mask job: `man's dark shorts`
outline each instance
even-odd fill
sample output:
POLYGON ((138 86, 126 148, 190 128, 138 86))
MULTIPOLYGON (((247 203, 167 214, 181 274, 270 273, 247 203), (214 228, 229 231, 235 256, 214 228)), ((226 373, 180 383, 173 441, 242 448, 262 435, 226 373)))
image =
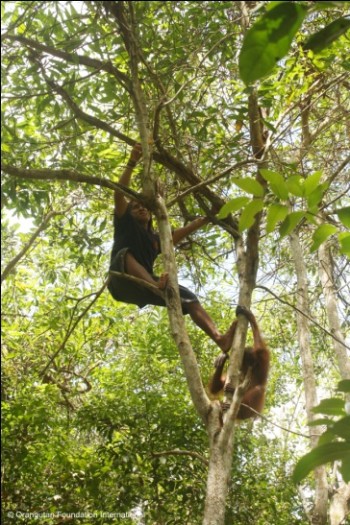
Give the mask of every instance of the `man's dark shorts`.
MULTIPOLYGON (((155 294, 150 290, 135 283, 121 276, 114 276, 112 275, 109 283, 108 288, 113 298, 119 301, 130 304, 136 304, 141 308, 147 305, 166 306, 166 304, 163 298, 155 294)), ((183 313, 187 315, 188 311, 187 305, 195 302, 199 302, 197 296, 185 287, 179 285, 180 296, 181 300, 183 313)), ((129 248, 124 248, 118 252, 111 262, 110 270, 122 273, 125 273, 125 256, 129 248)), ((156 281, 157 277, 153 276, 156 281)))

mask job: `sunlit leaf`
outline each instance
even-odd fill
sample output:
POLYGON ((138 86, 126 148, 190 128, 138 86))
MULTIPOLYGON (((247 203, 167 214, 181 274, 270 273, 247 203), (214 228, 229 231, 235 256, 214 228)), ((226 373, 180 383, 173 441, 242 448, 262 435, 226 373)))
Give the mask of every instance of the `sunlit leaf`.
POLYGON ((288 213, 288 208, 285 206, 278 204, 273 203, 268 207, 267 216, 267 221, 266 230, 268 234, 274 230, 277 223, 284 220, 288 213))
POLYGON ((346 256, 350 257, 350 233, 344 232, 342 232, 338 234, 338 238, 340 243, 340 249, 341 253, 345 254, 346 256))
POLYGON ((242 212, 241 216, 239 220, 239 231, 241 232, 247 229, 253 225, 255 218, 256 214, 262 210, 264 204, 262 199, 257 199, 247 204, 247 205, 242 212))
POLYGON ((314 233, 312 239, 313 239, 313 243, 311 247, 312 252, 318 249, 318 248, 328 237, 337 232, 337 227, 333 225, 329 224, 321 224, 314 233))
POLYGON ((299 175, 295 175, 290 177, 286 180, 286 185, 289 191, 292 195, 302 197, 304 193, 304 179, 299 175))
POLYGON ((308 196, 309 195, 316 189, 319 184, 322 174, 321 172, 315 172, 315 173, 307 177, 304 181, 304 186, 303 184, 304 192, 304 196, 308 196))
POLYGON ((249 197, 240 197, 233 199, 226 203, 225 204, 220 210, 217 216, 220 219, 227 217, 228 213, 233 213, 239 210, 244 206, 250 201, 249 197))
POLYGON ((283 222, 280 227, 280 233, 281 237, 283 237, 291 233, 305 215, 305 213, 301 211, 296 211, 298 212, 292 212, 287 216, 283 222))
POLYGON ((236 178, 232 179, 233 183, 246 192, 252 194, 257 197, 262 197, 264 194, 264 190, 260 183, 255 180, 256 179, 250 178, 252 179, 246 178, 236 178))
POLYGON ((336 210, 337 216, 338 214, 339 219, 345 227, 350 228, 350 206, 348 207, 346 207, 336 210))
POLYGON ((263 16, 256 21, 247 33, 244 39, 241 52, 239 58, 239 69, 242 80, 248 85, 261 78, 271 72, 276 63, 287 54, 294 36, 300 27, 304 19, 307 12, 306 6, 292 2, 282 2, 266 12, 263 16))

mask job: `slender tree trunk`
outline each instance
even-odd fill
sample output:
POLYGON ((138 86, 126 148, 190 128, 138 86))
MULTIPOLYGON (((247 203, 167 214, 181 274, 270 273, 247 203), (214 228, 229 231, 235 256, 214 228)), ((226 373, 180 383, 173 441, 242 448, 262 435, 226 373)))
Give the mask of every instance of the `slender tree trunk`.
MULTIPOLYGON (((329 240, 321 245, 318 251, 319 265, 319 273, 323 291, 330 332, 334 335, 333 342, 334 351, 338 364, 340 374, 343 379, 350 379, 350 359, 344 344, 344 340, 340 325, 339 315, 337 305, 337 295, 334 277, 334 273, 333 262, 331 254, 331 246, 329 240)), ((336 481, 331 492, 330 511, 330 521, 331 525, 341 525, 349 514, 349 510, 348 505, 350 501, 350 484, 346 484, 340 477, 338 480, 336 474, 336 481)), ((346 399, 349 400, 349 394, 346 399)))
MULTIPOLYGON (((310 342, 311 337, 308 319, 304 315, 297 313, 297 322, 299 346, 301 354, 305 393, 306 409, 308 420, 312 421, 315 417, 311 410, 318 404, 316 386, 310 342)), ((293 256, 297 279, 297 308, 309 316, 308 285, 306 267, 303 256, 303 252, 298 234, 294 232, 290 237, 291 250, 293 256)), ((315 495, 314 506, 311 519, 312 525, 327 525, 327 519, 328 486, 325 467, 321 466, 314 470, 315 482, 315 495)), ((312 427, 310 434, 311 447, 314 448, 317 444, 321 429, 318 427, 312 427)))
POLYGON ((340 374, 343 379, 350 379, 350 360, 346 349, 343 335, 341 330, 337 302, 337 296, 334 278, 333 260, 332 260, 329 241, 322 244, 321 245, 318 251, 319 265, 319 274, 322 285, 330 332, 335 336, 333 340, 333 345, 338 364, 340 374))

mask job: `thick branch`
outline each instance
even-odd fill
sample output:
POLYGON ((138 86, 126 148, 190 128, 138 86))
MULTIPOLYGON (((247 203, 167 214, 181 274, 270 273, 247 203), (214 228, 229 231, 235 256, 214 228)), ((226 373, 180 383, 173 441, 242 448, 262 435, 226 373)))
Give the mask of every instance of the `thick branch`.
POLYGON ((65 181, 80 182, 103 187, 113 190, 117 189, 132 199, 138 200, 142 202, 145 201, 143 196, 133 190, 118 183, 110 181, 110 180, 83 174, 75 170, 65 169, 54 170, 44 169, 28 169, 20 168, 2 163, 1 170, 11 176, 28 179, 39 180, 60 180, 65 181))
POLYGON ((156 286, 144 280, 125 273, 114 271, 109 271, 110 275, 122 278, 146 288, 164 299, 165 299, 165 295, 163 291, 161 290, 156 286))

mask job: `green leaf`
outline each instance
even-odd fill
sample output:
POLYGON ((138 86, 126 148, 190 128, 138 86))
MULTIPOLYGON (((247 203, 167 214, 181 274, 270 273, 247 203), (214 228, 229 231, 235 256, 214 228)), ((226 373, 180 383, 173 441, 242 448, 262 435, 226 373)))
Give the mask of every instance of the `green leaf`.
POLYGON ((286 184, 282 175, 276 172, 265 169, 259 169, 262 176, 269 184, 274 194, 278 197, 283 200, 287 200, 289 196, 288 189, 286 184))
POLYGON ((350 228, 350 205, 349 207, 345 207, 338 210, 336 210, 336 215, 337 213, 339 219, 345 227, 350 228))
POLYGON ((350 459, 344 459, 339 469, 343 479, 346 483, 350 482, 350 459))
POLYGON ((344 17, 341 17, 336 20, 332 22, 324 28, 312 35, 303 46, 305 50, 310 50, 316 53, 320 53, 324 49, 329 46, 342 35, 350 28, 350 20, 344 17))
POLYGON ((342 418, 338 421, 334 423, 332 430, 333 433, 342 438, 350 442, 350 415, 349 415, 342 418))
POLYGON ((322 200, 324 193, 328 188, 329 185, 328 182, 324 182, 326 183, 320 184, 309 196, 308 194, 307 200, 308 208, 311 210, 316 207, 314 211, 316 214, 318 210, 317 208, 322 200))
POLYGON ((333 419, 327 418, 323 418, 319 419, 311 421, 308 422, 308 426, 312 427, 315 426, 329 425, 333 425, 334 422, 333 419))
POLYGON ((286 185, 289 191, 292 195, 302 197, 304 194, 304 179, 299 175, 295 175, 290 177, 286 180, 286 185))
POLYGON ((307 177, 304 181, 303 190, 304 188, 303 194, 304 196, 308 196, 318 187, 322 174, 322 172, 315 172, 315 173, 307 177))
POLYGON ((246 192, 252 194, 257 197, 262 197, 264 194, 264 190, 260 183, 254 179, 244 178, 246 179, 234 178, 232 180, 233 183, 246 192))
POLYGON ((328 398, 330 399, 325 399, 320 402, 320 404, 312 409, 312 412, 324 414, 329 415, 340 415, 340 416, 344 415, 344 400, 337 398, 328 398))
POLYGON ((319 226, 312 236, 313 242, 313 243, 310 250, 312 252, 318 249, 318 248, 328 237, 337 232, 337 227, 333 225, 328 224, 324 224, 320 226, 319 226))
POLYGON ((305 6, 293 2, 282 2, 266 12, 262 17, 257 20, 247 33, 244 39, 239 59, 239 66, 240 76, 247 86, 248 85, 271 72, 276 63, 287 54, 294 36, 300 27, 308 10, 305 6))
POLYGON ((277 223, 284 220, 288 213, 288 208, 285 206, 278 204, 273 203, 269 207, 267 213, 267 219, 266 232, 269 233, 273 231, 274 230, 277 223))
POLYGON ((350 233, 344 232, 338 234, 338 239, 340 243, 340 249, 341 253, 345 254, 346 256, 350 257, 350 233))
POLYGON ((229 213, 233 213, 237 211, 247 204, 250 200, 248 197, 239 197, 234 199, 233 199, 224 204, 224 205, 220 210, 217 216, 220 219, 226 218, 229 213))
POLYGON ((300 459, 294 470, 293 477, 294 482, 298 483, 308 475, 315 468, 326 463, 341 460, 345 462, 345 463, 350 462, 350 443, 344 442, 333 442, 317 447, 300 459))
POLYGON ((343 380, 338 383, 337 390, 342 392, 349 393, 350 393, 350 379, 347 379, 343 380))
POLYGON ((305 213, 301 211, 296 211, 298 212, 292 212, 287 216, 283 222, 280 227, 280 234, 282 238, 290 233, 291 233, 300 221, 305 215, 305 213))
POLYGON ((245 208, 242 212, 239 222, 239 231, 241 232, 253 225, 256 214, 262 210, 264 204, 262 199, 257 199, 250 202, 245 208))

